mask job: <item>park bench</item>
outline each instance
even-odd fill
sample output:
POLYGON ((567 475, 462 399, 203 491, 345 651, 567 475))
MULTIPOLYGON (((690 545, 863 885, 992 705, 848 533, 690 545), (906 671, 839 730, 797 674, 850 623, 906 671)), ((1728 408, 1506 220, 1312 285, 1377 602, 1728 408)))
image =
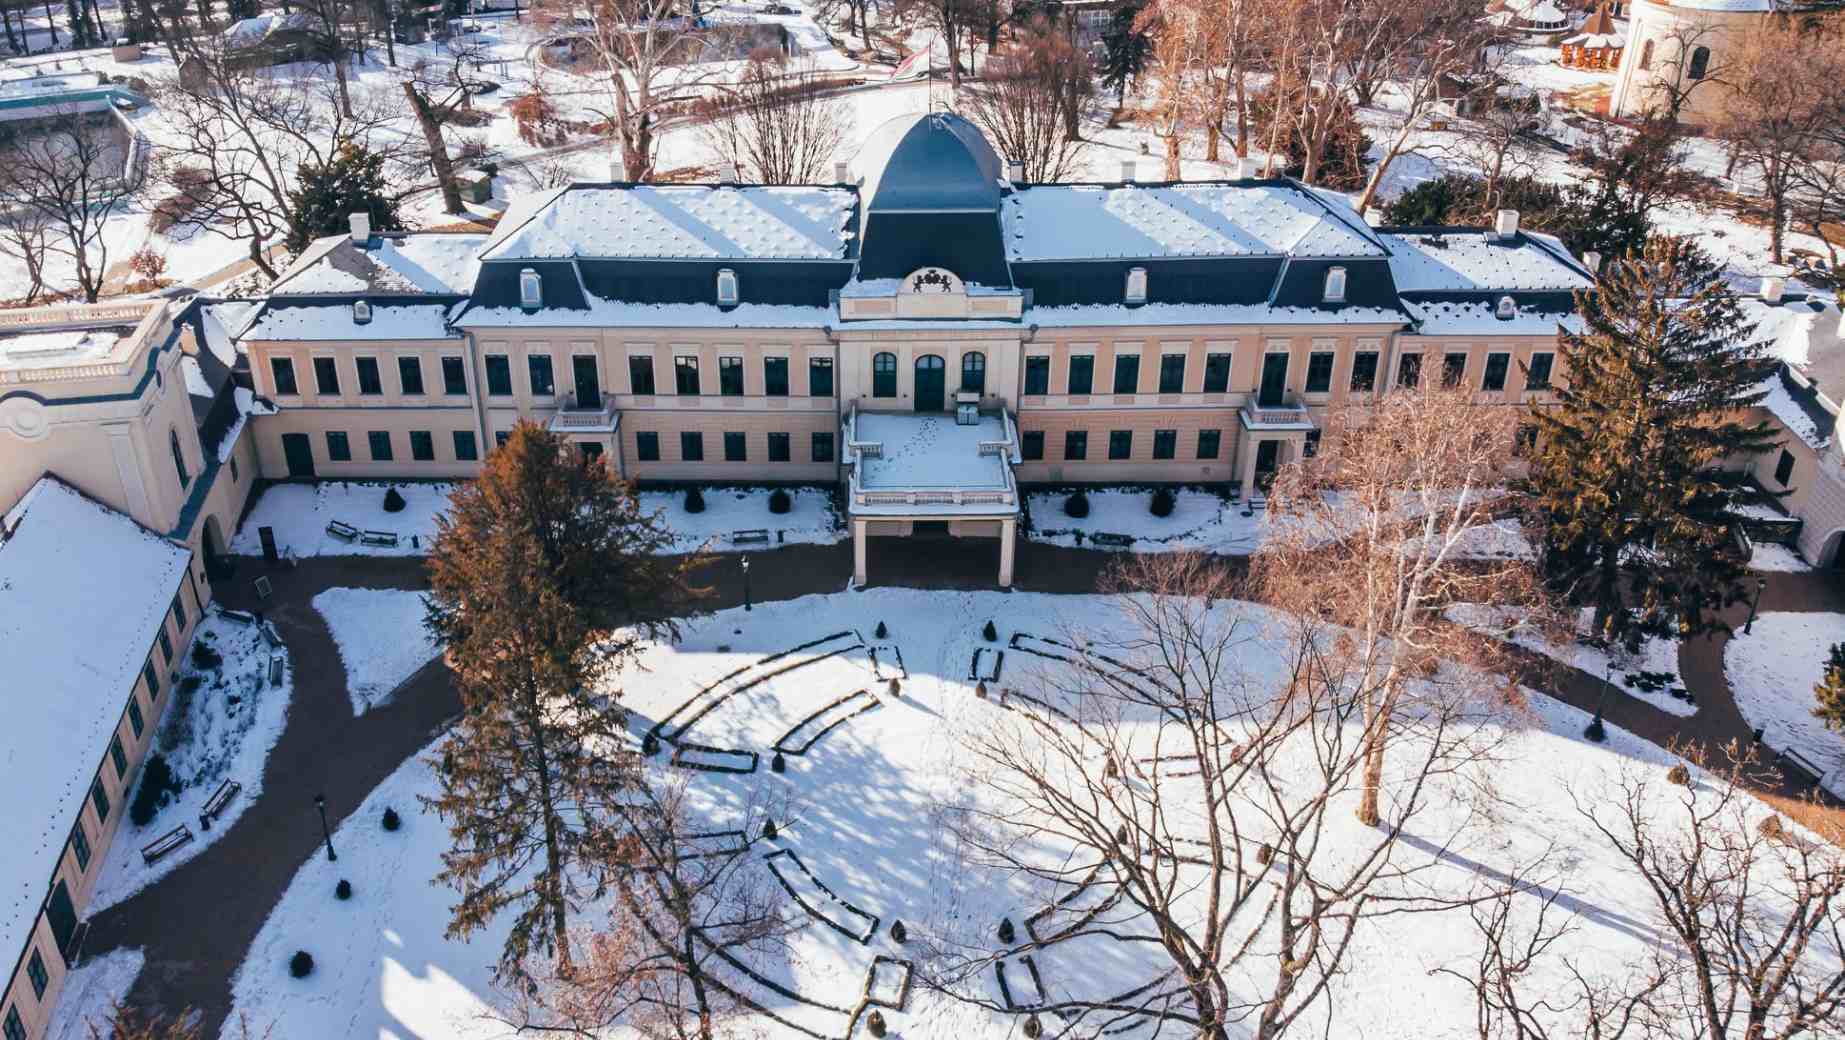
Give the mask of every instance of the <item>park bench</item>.
POLYGON ((213 819, 222 814, 232 799, 240 793, 241 785, 236 781, 226 778, 206 802, 200 812, 199 818, 202 829, 209 830, 213 819))
POLYGON ((268 680, 271 687, 280 686, 283 680, 285 671, 285 656, 279 653, 271 654, 268 669, 268 680))
POLYGON ((145 864, 151 865, 166 855, 193 839, 193 834, 186 825, 181 824, 143 847, 142 852, 145 864))
POLYGON ((391 532, 367 529, 361 533, 359 539, 361 544, 369 546, 385 546, 394 547, 398 545, 398 534, 391 532))
POLYGON ((1090 535, 1092 541, 1097 545, 1124 548, 1132 546, 1135 540, 1132 536, 1117 533, 1105 532, 1096 532, 1090 535))
POLYGON ((741 545, 748 544, 768 544, 770 540, 770 532, 766 529, 749 529, 732 532, 731 537, 733 544, 741 545))
POLYGON ((361 532, 355 527, 336 519, 329 521, 325 529, 328 535, 349 543, 353 542, 359 538, 361 532))
POLYGON ((1786 770, 1804 775, 1809 784, 1818 784, 1825 771, 1799 750, 1790 746, 1779 752, 1777 762, 1786 770))

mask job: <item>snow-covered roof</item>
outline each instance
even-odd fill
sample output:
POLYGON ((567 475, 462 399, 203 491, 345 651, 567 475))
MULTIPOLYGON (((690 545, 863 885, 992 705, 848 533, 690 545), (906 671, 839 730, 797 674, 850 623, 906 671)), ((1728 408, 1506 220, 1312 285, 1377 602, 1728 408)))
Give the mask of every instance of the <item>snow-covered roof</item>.
POLYGON ((315 241, 271 286, 270 295, 373 294, 394 295, 419 294, 465 294, 472 289, 479 265, 478 256, 489 237, 483 234, 416 233, 374 235, 362 248, 347 235, 330 236, 315 241))
POLYGON ((1554 252, 1524 233, 1512 241, 1500 241, 1492 232, 1465 230, 1434 233, 1404 232, 1379 234, 1389 247, 1392 278, 1399 292, 1568 291, 1588 287, 1593 283, 1583 271, 1560 258, 1561 245, 1554 252))
POLYGON ((465 311, 454 323, 461 328, 555 327, 686 328, 821 328, 836 320, 832 308, 747 303, 724 309, 713 304, 687 303, 656 304, 613 301, 590 296, 588 309, 548 308, 538 315, 518 308, 475 307, 465 311))
POLYGON ((1402 306, 1416 321, 1416 334, 1431 336, 1472 336, 1481 337, 1504 336, 1554 336, 1560 331, 1580 332, 1582 327, 1579 315, 1545 311, 1521 305, 1512 318, 1503 320, 1498 317, 1495 301, 1459 300, 1418 301, 1404 300, 1402 306))
POLYGON ((200 311, 200 323, 203 345, 227 368, 236 367, 237 349, 234 341, 236 332, 247 322, 251 313, 260 305, 252 301, 230 300, 204 306, 200 311))
POLYGON ((1680 9, 1719 12, 1769 12, 1776 9, 1775 0, 1655 0, 1663 6, 1680 9))
POLYGON ((231 47, 249 47, 260 43, 277 33, 289 31, 310 32, 315 28, 315 20, 305 13, 297 12, 288 14, 262 14, 234 22, 223 31, 223 38, 231 47))
POLYGON ((191 553, 48 475, 40 478, 0 523, 0 638, 9 690, 6 725, 0 728, 0 762, 9 781, 7 797, 0 800, 0 832, 7 836, 8 850, 0 864, 0 947, 13 952, 24 948, 46 894, 46 886, 86 800, 89 786, 189 564, 191 553))
POLYGON ((358 341, 381 340, 438 340, 452 338, 447 326, 447 318, 454 304, 374 304, 371 309, 371 320, 362 324, 354 321, 352 303, 342 301, 323 301, 310 304, 284 303, 267 305, 251 325, 240 334, 240 339, 264 341, 358 341))
POLYGON ((1304 324, 1362 324, 1403 325, 1406 316, 1393 308, 1346 306, 1335 310, 1258 304, 1224 304, 1150 303, 1135 307, 1118 304, 1033 307, 1027 313, 1027 322, 1044 327, 1129 326, 1304 324))
POLYGON ((1288 183, 1264 182, 1151 185, 1038 185, 1011 192, 1001 210, 1009 258, 1018 261, 1112 258, 1161 258, 1282 255, 1325 257, 1379 256, 1384 252, 1355 214, 1340 215, 1333 204, 1288 183))
POLYGON ((1787 371, 1770 376, 1761 386, 1767 394, 1761 404, 1785 429, 1816 450, 1830 441, 1837 419, 1816 398, 1820 394, 1836 402, 1845 396, 1845 343, 1832 333, 1838 329, 1838 311, 1820 299, 1785 299, 1779 304, 1770 304, 1755 295, 1740 299, 1745 320, 1755 323, 1755 341, 1763 345, 1767 354, 1782 363, 1787 371))
MULTIPOLYGON (((578 257, 652 259, 763 259, 837 260, 846 257, 851 235, 848 228, 857 203, 856 191, 844 187, 704 186, 638 185, 630 186, 576 186, 556 193, 506 232, 497 232, 481 259, 556 259, 578 257)), ((510 212, 503 225, 517 217, 510 212)))
POLYGON ((118 347, 129 341, 133 332, 133 325, 47 330, 0 337, 0 368, 13 369, 54 368, 103 362, 113 359, 118 347))

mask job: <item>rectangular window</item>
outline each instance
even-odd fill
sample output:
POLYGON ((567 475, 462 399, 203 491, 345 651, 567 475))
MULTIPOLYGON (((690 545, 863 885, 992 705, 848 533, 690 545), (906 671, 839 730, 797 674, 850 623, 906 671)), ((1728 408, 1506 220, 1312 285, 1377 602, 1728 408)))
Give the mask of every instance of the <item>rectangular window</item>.
POLYGON ((391 436, 388 431, 371 431, 367 433, 368 441, 368 448, 372 461, 392 461, 393 455, 391 436))
POLYGON ((1196 453, 1197 459, 1215 459, 1219 457, 1221 445, 1221 431, 1217 429, 1199 430, 1196 453))
POLYGON ((771 432, 767 434, 768 458, 770 462, 791 462, 790 441, 790 435, 785 432, 771 432))
POLYGON ((340 392, 336 359, 329 357, 315 357, 312 362, 316 378, 317 392, 324 396, 337 396, 340 392))
POLYGON ((1788 451, 1784 449, 1780 454, 1775 471, 1775 481, 1784 487, 1789 486, 1795 464, 1795 457, 1788 451))
POLYGON ((1157 460, 1168 460, 1176 458, 1176 442, 1177 430, 1166 429, 1154 431, 1153 448, 1153 457, 1157 460))
POLYGON ((173 650, 171 641, 164 627, 157 632, 157 643, 162 655, 163 663, 168 666, 172 665, 173 655, 173 650))
POLYGON ((1206 356, 1203 391, 1207 393, 1227 393, 1231 369, 1232 355, 1228 353, 1213 353, 1206 356))
POLYGON ((809 364, 809 397, 831 397, 834 392, 834 381, 833 360, 829 358, 811 358, 809 364))
POLYGON ((488 395, 493 396, 509 396, 513 393, 509 358, 507 355, 491 354, 485 356, 485 366, 488 385, 488 395))
POLYGON ((1550 352, 1533 352, 1527 370, 1526 390, 1531 391, 1549 389, 1554 355, 1550 352))
POLYGON ((1163 394, 1183 393, 1186 362, 1186 356, 1182 354, 1164 354, 1161 358, 1159 381, 1159 392, 1163 394))
POLYGON ((1021 451, 1022 459, 1026 461, 1038 461, 1043 459, 1045 438, 1043 430, 1022 432, 1021 451))
POLYGON ((176 595, 171 608, 174 618, 176 631, 183 631, 187 622, 187 613, 181 599, 176 595))
POLYGON ((71 835, 71 844, 78 867, 80 873, 86 870, 92 856, 92 850, 82 826, 80 816, 77 823, 73 828, 71 835))
POLYGON ((398 358, 399 375, 402 394, 408 396, 419 396, 425 393, 419 357, 408 356, 398 358))
POLYGON ((742 462, 747 461, 746 435, 741 432, 727 432, 723 434, 724 452, 724 460, 728 462, 742 462))
POLYGON ((1117 355, 1115 359, 1113 390, 1114 394, 1132 394, 1137 392, 1139 365, 1140 359, 1138 355, 1117 355))
POLYGON ((698 365, 698 357, 690 355, 681 355, 674 358, 676 393, 682 396, 697 396, 700 392, 698 365))
POLYGON ((325 434, 329 460, 335 462, 348 462, 352 459, 349 439, 347 433, 340 431, 330 431, 325 434))
POLYGON ((649 355, 631 355, 628 360, 631 394, 638 396, 650 396, 656 393, 653 357, 649 355))
POLYGON ((1317 455, 1321 439, 1321 430, 1316 429, 1307 432, 1304 439, 1303 448, 1303 456, 1310 458, 1317 455))
POLYGON ((1109 433, 1108 459, 1113 460, 1125 460, 1131 458, 1133 434, 1130 430, 1116 430, 1109 433))
POLYGON ((1510 358, 1509 353, 1498 352, 1488 354, 1483 377, 1482 390, 1490 392, 1504 391, 1506 384, 1510 358))
POLYGON ((555 382, 552 357, 547 354, 530 354, 528 358, 528 377, 530 392, 533 396, 553 396, 555 392, 555 382))
POLYGON ((644 462, 655 462, 660 460, 660 444, 658 432, 637 432, 636 437, 637 460, 644 462))
POLYGON ((479 458, 475 432, 471 431, 453 431, 453 445, 455 456, 458 461, 475 461, 479 458))
POLYGON ((703 461, 704 455, 702 433, 690 431, 680 433, 680 448, 682 461, 703 461))
POLYGON ((159 694, 160 688, 157 671, 151 658, 144 663, 143 676, 147 687, 149 703, 152 704, 159 694))
POLYGON ((1444 387, 1455 387, 1460 385, 1465 373, 1467 357, 1466 353, 1446 353, 1443 360, 1443 373, 1442 378, 1444 387))
POLYGON ((1072 395, 1086 395, 1092 393, 1094 360, 1093 355, 1073 355, 1070 359, 1066 393, 1072 395))
POLYGON ((496 431, 494 435, 495 448, 504 447, 510 438, 510 433, 506 431, 496 431))
POLYGON ((410 431, 409 436, 413 461, 434 461, 433 436, 430 431, 410 431))
POLYGON ((1408 388, 1419 386, 1422 356, 1418 353, 1409 353, 1401 356, 1399 360, 1399 369, 1397 375, 1397 386, 1408 388))
POLYGON ((127 713, 133 735, 137 739, 143 735, 145 724, 145 720, 140 706, 137 700, 131 697, 127 706, 127 713))
POLYGON ((118 780, 125 780, 128 765, 124 749, 119 738, 119 734, 112 734, 109 749, 109 756, 116 773, 118 780))
POLYGON ((99 822, 106 821, 112 808, 106 791, 99 780, 94 780, 92 786, 90 795, 93 806, 99 822))
POLYGON ((741 396, 744 392, 744 381, 743 358, 736 356, 721 356, 719 360, 720 392, 722 396, 741 396))
POLYGON ((1315 352, 1310 354, 1306 378, 1305 393, 1326 393, 1330 390, 1335 354, 1331 352, 1315 352))
POLYGON ((1369 392, 1374 390, 1378 361, 1378 353, 1374 351, 1363 351, 1354 353, 1350 389, 1354 392, 1369 392))
POLYGON ((382 381, 377 359, 370 357, 359 357, 354 360, 360 394, 366 396, 382 395, 382 381))
POLYGON ((764 395, 769 396, 785 397, 789 394, 788 375, 788 359, 784 357, 766 357, 764 361, 764 395))
POLYGON ((1064 446, 1064 459, 1068 461, 1081 461, 1086 459, 1087 447, 1087 432, 1080 430, 1066 431, 1064 446))
POLYGON ((1531 424, 1520 425, 1516 430, 1513 451, 1514 457, 1525 457, 1536 448, 1538 439, 1538 428, 1531 424))
POLYGON ((1028 395, 1048 395, 1050 367, 1050 358, 1046 356, 1030 356, 1026 358, 1023 394, 1028 395))
POLYGON ((4 1022, 3 1030, 5 1040, 26 1040, 27 1034, 16 1006, 8 1009, 4 1022))
POLYGON ((465 396, 467 392, 465 369, 463 359, 459 357, 442 357, 441 364, 445 389, 445 394, 453 396, 465 396))
POLYGON ((49 980, 48 973, 39 950, 34 945, 27 966, 27 973, 36 997, 42 1001, 48 988, 49 980))
POLYGON ((812 462, 831 462, 834 458, 834 435, 830 432, 814 432, 811 438, 811 448, 812 462))

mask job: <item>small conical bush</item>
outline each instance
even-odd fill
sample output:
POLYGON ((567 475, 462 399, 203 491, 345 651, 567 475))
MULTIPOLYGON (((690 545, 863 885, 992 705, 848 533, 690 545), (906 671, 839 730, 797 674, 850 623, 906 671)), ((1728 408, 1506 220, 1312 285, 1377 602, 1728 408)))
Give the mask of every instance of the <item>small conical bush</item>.
POLYGON ((1016 932, 1014 926, 1009 918, 1003 918, 998 930, 998 938, 1003 943, 1010 944, 1014 942, 1016 937, 1016 932))
POLYGON ((785 772, 786 765, 784 757, 781 752, 776 752, 772 758, 771 763, 771 770, 775 773, 780 774, 785 772))
POLYGON ((986 641, 991 642, 997 641, 998 634, 995 626, 992 620, 988 620, 983 629, 983 636, 986 641))
POLYGON ((880 621, 876 627, 874 634, 877 639, 884 639, 888 637, 888 629, 884 621, 880 621))

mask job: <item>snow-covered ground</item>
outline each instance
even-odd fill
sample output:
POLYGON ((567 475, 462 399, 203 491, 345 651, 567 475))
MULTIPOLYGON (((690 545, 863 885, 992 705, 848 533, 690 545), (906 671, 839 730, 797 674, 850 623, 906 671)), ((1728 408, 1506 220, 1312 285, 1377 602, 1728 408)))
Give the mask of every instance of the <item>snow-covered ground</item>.
POLYGON ((1757 571, 1772 572, 1799 572, 1808 571, 1813 568, 1795 551, 1787 546, 1770 543, 1754 543, 1749 569, 1757 571))
POLYGON ((1094 546, 1093 536, 1098 533, 1121 534, 1135 539, 1130 549, 1137 552, 1158 552, 1194 550, 1236 555, 1252 554, 1261 542, 1267 513, 1259 511, 1249 517, 1242 516, 1242 505, 1205 491, 1183 490, 1175 491, 1173 512, 1165 518, 1156 517, 1149 511, 1152 489, 1093 489, 1086 493, 1091 509, 1085 518, 1068 517, 1063 508, 1069 492, 1036 492, 1026 496, 1033 523, 1031 540, 1062 546, 1094 546))
POLYGON ((310 484, 274 484, 265 489, 232 541, 231 552, 246 555, 261 555, 260 527, 273 527, 279 551, 299 557, 326 555, 422 555, 437 531, 436 517, 446 510, 450 483, 385 483, 328 481, 310 484), (337 520, 359 529, 387 531, 398 535, 397 546, 370 546, 342 540, 326 532, 328 523, 337 520), (405 508, 394 514, 383 509, 387 488, 395 487, 405 501, 405 508))
POLYGON ((66 976, 45 1034, 46 1040, 94 1040, 98 1037, 109 1037, 116 1007, 123 1002, 144 964, 143 951, 132 948, 124 948, 87 958, 66 976))
POLYGON ((241 621, 214 608, 200 625, 187 664, 156 728, 155 751, 164 757, 181 789, 143 828, 125 820, 109 848, 89 908, 92 914, 131 896, 210 847, 262 792, 267 755, 284 730, 292 694, 292 664, 284 662, 281 685, 268 684, 272 650, 256 623, 241 621), (194 838, 149 866, 142 860, 141 847, 182 824, 190 829, 194 838), (200 826, 199 811, 226 778, 242 787, 207 831, 200 826), (215 651, 223 660, 217 667, 200 663, 200 647, 215 651))
POLYGON ((761 546, 734 545, 731 535, 740 530, 769 530, 772 547, 781 544, 831 544, 842 540, 847 534, 833 512, 830 494, 814 487, 788 488, 791 510, 784 514, 773 514, 769 508, 770 489, 701 488, 706 508, 698 514, 685 511, 685 492, 643 491, 638 495, 644 512, 658 513, 675 536, 669 551, 682 553, 702 549, 714 552, 746 552, 761 546))
MULTIPOLYGON (((927 958, 937 942, 986 941, 1002 915, 1020 920, 1047 904, 1025 881, 962 862, 931 809, 952 798, 988 796, 966 788, 969 738, 1018 719, 991 699, 977 700, 967 675, 976 650, 1005 648, 1013 633, 1121 632, 1124 619, 1111 598, 875 589, 727 610, 690 622, 679 645, 654 645, 618 679, 636 737, 654 725, 685 724, 699 744, 768 753, 800 724, 852 690, 881 691, 894 654, 882 646, 874 662, 863 640, 899 648, 908 674, 900 693, 846 719, 776 774, 763 761, 748 775, 673 770, 670 746, 648 761, 657 778, 684 780, 700 830, 733 827, 753 799, 787 799, 777 839, 750 842, 746 870, 769 870, 765 855, 791 851, 837 899, 879 919, 864 944, 838 930, 839 904, 785 907, 801 925, 787 951, 752 963, 778 990, 750 982, 748 995, 786 1021, 754 1017, 747 1028, 771 1040, 844 1035, 846 1014, 827 1008, 854 1002, 877 956, 927 958), (701 716, 681 711, 709 685, 741 667, 747 681, 701 716), (891 920, 903 920, 912 939, 902 946, 888 935, 891 920), (980 639, 988 618, 1000 629, 998 645, 980 639), (880 620, 890 626, 887 639, 871 636, 880 620), (792 651, 766 669, 762 657, 792 651)), ((439 820, 417 801, 437 787, 426 753, 404 764, 340 827, 338 863, 310 856, 258 935, 233 983, 235 1006, 276 1021, 275 1040, 345 1036, 512 1037, 513 1030, 491 1018, 498 997, 489 977, 509 923, 503 917, 462 944, 441 938, 454 894, 431 881, 450 838, 439 820), (316 970, 305 980, 290 979, 286 962, 297 949, 313 954, 316 970), (378 821, 388 805, 404 815, 403 829, 386 833, 378 821), (351 901, 333 899, 342 877, 355 885, 351 901)), ((1532 692, 1530 712, 1493 727, 1506 742, 1489 777, 1441 778, 1442 793, 1395 853, 1433 893, 1456 895, 1547 850, 1566 868, 1546 877, 1578 931, 1565 941, 1571 960, 1590 973, 1615 972, 1649 957, 1648 896, 1639 880, 1571 806, 1570 791, 1594 796, 1621 769, 1663 774, 1671 755, 1613 727, 1606 746, 1580 740, 1587 715, 1532 692), (1483 815, 1476 797, 1488 785, 1505 803, 1483 815)), ((1368 924, 1352 948, 1354 971, 1333 981, 1333 1035, 1372 1035, 1351 1023, 1414 1023, 1405 1036, 1462 1037, 1474 1032, 1472 992, 1434 969, 1470 970, 1478 946, 1463 909, 1442 917, 1387 917, 1368 924)), ((1158 965, 1146 950, 1073 941, 1032 951, 1051 999, 1112 994, 1144 983, 1158 965)), ((921 1040, 1010 1035, 1022 1019, 981 1010, 918 986, 904 1011, 884 1010, 895 1035, 921 1040)), ((1219 603, 1248 625, 1238 667, 1251 682, 1273 683, 1283 666, 1261 607, 1219 603)), ((1017 686, 1052 698, 1056 664, 1009 648, 995 686, 1017 686)), ((1535 993, 1567 984, 1561 960, 1542 959, 1529 980, 1535 993)), ((1343 808, 1327 817, 1333 831, 1361 840, 1357 821, 1343 808)), ((1681 790, 1658 782, 1649 796, 1663 813, 1681 790)), ((999 1000, 991 970, 974 983, 975 996, 999 1000)), ((1322 1007, 1302 1027, 1316 1035, 1328 1029, 1322 1007)), ((592 928, 601 916, 591 907, 577 921, 592 928)))
POLYGON ((347 674, 347 686, 355 717, 386 703, 396 688, 437 655, 440 650, 423 624, 425 609, 422 594, 414 591, 343 588, 326 589, 314 597, 312 605, 326 621, 347 674))
MULTIPOLYGON (((1845 765, 1845 735, 1830 731, 1811 713, 1816 705, 1813 689, 1821 678, 1829 650, 1836 643, 1845 642, 1845 614, 1770 612, 1758 615, 1747 633, 1737 629, 1726 646, 1724 657, 1725 674, 1738 707, 1751 726, 1764 729, 1764 744, 1775 751, 1794 747, 1830 775, 1845 765)), ((1845 783, 1835 779, 1836 795, 1845 798, 1845 783)))
MULTIPOLYGON (((1622 692, 1673 715, 1690 716, 1698 711, 1694 701, 1672 696, 1671 691, 1687 692, 1678 667, 1679 643, 1658 637, 1645 640, 1637 654, 1630 655, 1620 648, 1604 649, 1577 641, 1559 644, 1526 622, 1524 614, 1515 609, 1476 604, 1456 604, 1447 611, 1448 618, 1479 631, 1488 632, 1609 683, 1622 692)), ((1590 632, 1593 610, 1586 608, 1579 614, 1578 633, 1590 632)))

